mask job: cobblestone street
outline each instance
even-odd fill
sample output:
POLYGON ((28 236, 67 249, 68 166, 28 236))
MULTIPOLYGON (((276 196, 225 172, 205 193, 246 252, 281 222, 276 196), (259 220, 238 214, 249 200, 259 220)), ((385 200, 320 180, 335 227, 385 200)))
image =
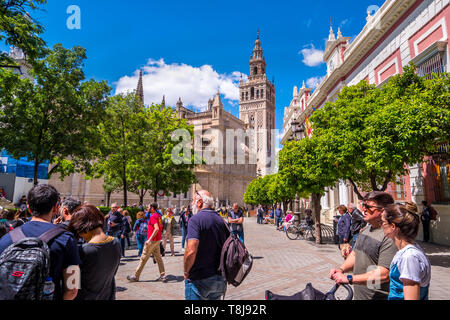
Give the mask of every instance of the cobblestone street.
MULTIPOLYGON (((314 287, 324 292, 328 291, 334 284, 328 277, 330 268, 338 266, 343 260, 335 244, 326 244, 318 246, 309 241, 301 240, 290 240, 280 231, 276 231, 273 225, 258 225, 255 218, 245 218, 245 242, 248 249, 255 258, 252 270, 242 284, 238 288, 229 285, 225 300, 263 300, 265 289, 280 294, 290 295, 304 289, 308 282, 312 283, 314 287)), ((170 256, 170 247, 168 242, 166 249, 168 254, 163 258, 168 279, 167 283, 155 282, 159 275, 157 266, 150 258, 141 276, 140 282, 132 283, 127 282, 126 276, 134 273, 139 261, 135 244, 131 249, 126 251, 126 257, 122 259, 116 278, 117 300, 184 300, 183 255, 181 251, 181 236, 175 236, 175 256, 170 256)), ((450 248, 420 243, 427 254, 432 264, 432 280, 430 288, 430 300, 450 299, 450 248)), ((337 297, 345 296, 345 290, 339 290, 337 297)))

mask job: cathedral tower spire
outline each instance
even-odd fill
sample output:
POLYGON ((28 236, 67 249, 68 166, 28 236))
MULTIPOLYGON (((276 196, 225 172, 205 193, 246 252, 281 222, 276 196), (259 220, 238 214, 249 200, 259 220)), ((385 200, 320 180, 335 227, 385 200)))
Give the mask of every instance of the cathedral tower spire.
POLYGON ((144 98, 143 81, 143 73, 141 69, 140 72, 137 88, 136 92, 136 96, 138 97, 140 102, 144 105, 144 98))
POLYGON ((274 163, 272 157, 274 154, 271 143, 272 131, 275 127, 275 84, 268 79, 266 75, 266 64, 261 45, 260 34, 259 29, 257 35, 249 62, 250 68, 250 73, 247 80, 240 80, 239 118, 246 124, 249 129, 254 129, 256 132, 253 145, 257 154, 257 168, 260 169, 263 176, 269 174, 274 163))

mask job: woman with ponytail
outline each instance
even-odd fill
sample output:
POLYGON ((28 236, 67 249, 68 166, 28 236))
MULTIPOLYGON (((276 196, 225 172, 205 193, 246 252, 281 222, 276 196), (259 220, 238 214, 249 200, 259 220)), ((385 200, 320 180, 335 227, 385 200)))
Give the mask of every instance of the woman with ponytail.
POLYGON ((428 300, 428 294, 431 276, 431 266, 429 261, 422 249, 415 242, 419 227, 420 219, 417 213, 417 206, 410 203, 403 205, 395 204, 389 205, 385 208, 382 217, 382 227, 386 237, 392 239, 399 250, 393 259, 390 268, 390 287, 388 300, 428 300))

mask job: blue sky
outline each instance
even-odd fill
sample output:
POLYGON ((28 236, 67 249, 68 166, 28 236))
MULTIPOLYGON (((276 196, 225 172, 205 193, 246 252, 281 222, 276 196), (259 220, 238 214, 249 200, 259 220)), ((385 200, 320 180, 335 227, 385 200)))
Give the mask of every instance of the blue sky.
POLYGON ((249 1, 245 0, 235 1, 152 1, 136 0, 127 2, 116 0, 49 0, 41 12, 31 12, 32 16, 41 22, 46 30, 43 37, 49 46, 61 42, 66 48, 78 45, 86 47, 88 58, 85 64, 86 77, 101 80, 107 80, 114 89, 113 93, 129 88, 134 89, 137 84, 137 69, 144 68, 144 83, 147 103, 160 102, 162 94, 166 94, 166 101, 172 106, 180 95, 182 100, 198 109, 220 88, 226 110, 238 116, 236 85, 241 73, 249 74, 248 60, 252 51, 258 27, 267 65, 268 79, 276 78, 276 129, 282 129, 284 107, 290 104, 294 84, 300 87, 303 81, 325 75, 326 71, 325 65, 314 60, 324 48, 332 16, 335 33, 340 26, 344 36, 355 37, 365 25, 368 7, 372 5, 381 6, 384 1, 376 0, 344 1, 249 1), (66 22, 70 15, 66 12, 69 5, 78 5, 81 11, 81 30, 68 30, 66 22), (305 64, 304 49, 311 49, 305 53, 310 53, 310 66, 305 64))

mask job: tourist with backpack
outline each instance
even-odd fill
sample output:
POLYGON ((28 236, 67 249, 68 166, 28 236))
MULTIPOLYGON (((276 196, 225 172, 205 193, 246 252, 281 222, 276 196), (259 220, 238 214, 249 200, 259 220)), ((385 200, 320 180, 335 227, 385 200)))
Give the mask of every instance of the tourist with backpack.
POLYGON ((187 246, 184 259, 185 300, 217 300, 225 295, 227 284, 226 279, 218 272, 220 265, 221 254, 223 246, 230 234, 230 233, 224 221, 215 210, 211 209, 214 205, 214 200, 206 189, 196 192, 192 203, 193 215, 189 221, 187 237, 187 246))
POLYGON ((138 248, 138 256, 141 257, 143 248, 146 240, 147 238, 147 234, 148 220, 149 219, 145 218, 145 214, 143 211, 139 211, 136 216, 137 219, 134 225, 133 230, 136 234, 136 240, 138 248))
POLYGON ((69 281, 75 278, 79 272, 80 259, 76 241, 73 234, 60 227, 53 225, 51 221, 58 211, 59 199, 59 192, 52 185, 37 185, 28 192, 28 205, 32 215, 31 221, 13 230, 0 239, 0 299, 42 300, 44 283, 53 282, 54 288, 53 300, 72 300, 76 297, 78 290, 77 285, 69 281), (24 277, 25 282, 14 280, 24 277), (26 249, 21 249, 26 242, 26 249))

